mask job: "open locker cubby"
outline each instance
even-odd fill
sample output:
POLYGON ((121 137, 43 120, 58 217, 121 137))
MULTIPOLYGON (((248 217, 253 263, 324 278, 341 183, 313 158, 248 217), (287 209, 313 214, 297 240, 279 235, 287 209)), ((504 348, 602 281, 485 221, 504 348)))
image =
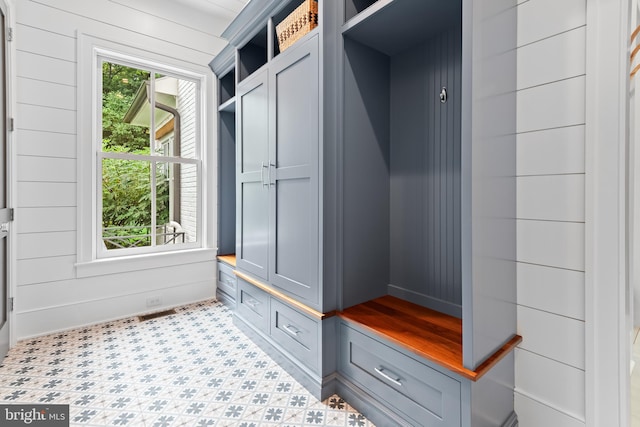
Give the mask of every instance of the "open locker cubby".
POLYGON ((251 40, 242 47, 238 49, 239 60, 238 81, 242 81, 267 63, 268 59, 267 34, 267 28, 265 25, 251 40))
POLYGON ((226 103, 235 98, 235 70, 232 69, 219 79, 219 106, 222 106, 226 103))
MULTIPOLYGON (((470 38, 472 29, 463 17, 475 14, 471 2, 426 0, 422 1, 379 0, 374 2, 346 1, 346 8, 362 9, 343 25, 344 51, 344 109, 343 132, 344 168, 343 281, 342 304, 345 309, 385 295, 391 295, 462 320, 464 368, 474 370, 515 335, 515 131, 515 61, 512 51, 495 46, 496 54, 471 63, 472 51, 481 44, 470 38), (487 88, 470 84, 487 78, 487 88)), ((485 42, 499 41, 499 34, 488 33, 485 42)), ((497 19, 513 19, 507 11, 497 19)))
POLYGON ((345 308, 388 293, 461 318, 462 291, 461 266, 461 67, 462 49, 460 4, 455 2, 438 2, 446 5, 439 16, 448 18, 437 25, 404 26, 413 12, 426 16, 426 12, 391 6, 344 31, 345 70, 344 153, 345 159, 345 259, 359 261, 345 263, 345 308), (440 98, 443 88, 447 98, 443 103, 440 98), (371 260, 383 261, 369 264, 371 260))

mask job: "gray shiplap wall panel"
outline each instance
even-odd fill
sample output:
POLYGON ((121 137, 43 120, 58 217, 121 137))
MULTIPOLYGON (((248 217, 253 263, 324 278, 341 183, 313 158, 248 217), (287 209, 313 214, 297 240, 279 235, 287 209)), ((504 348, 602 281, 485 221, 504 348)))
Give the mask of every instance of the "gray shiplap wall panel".
POLYGON ((459 306, 461 302, 460 217, 460 132, 460 97, 461 38, 459 27, 438 35, 417 47, 391 58, 391 228, 391 284, 401 289, 450 304, 449 312, 459 315, 459 306), (444 105, 439 97, 442 87, 447 87, 449 99, 444 105))

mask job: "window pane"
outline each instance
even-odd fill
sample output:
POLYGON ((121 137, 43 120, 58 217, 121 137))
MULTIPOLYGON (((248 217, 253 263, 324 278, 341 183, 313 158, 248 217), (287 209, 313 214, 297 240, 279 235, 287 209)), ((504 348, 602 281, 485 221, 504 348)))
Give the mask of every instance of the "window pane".
POLYGON ((155 99, 156 105, 155 122, 155 151, 157 155, 190 158, 196 158, 197 107, 196 84, 190 81, 168 76, 161 76, 155 80, 155 99))
POLYGON ((105 247, 110 250, 114 249, 149 246, 151 245, 151 186, 150 163, 145 161, 114 159, 103 159, 102 166, 102 238, 105 247))
POLYGON ((147 99, 147 88, 150 75, 148 71, 129 67, 109 62, 103 62, 102 69, 102 150, 108 152, 135 152, 143 154, 149 154, 150 139, 149 132, 150 121, 149 112, 149 103, 147 99))
POLYGON ((174 220, 174 216, 172 199, 174 191, 171 189, 174 173, 172 169, 176 166, 165 162, 156 163, 156 231, 157 235, 156 244, 160 245, 180 243, 182 242, 176 226, 178 223, 174 220))
POLYGON ((163 162, 157 164, 156 174, 156 220, 158 235, 157 245, 197 242, 198 230, 198 203, 197 166, 192 164, 163 162))
POLYGON ((198 224, 198 192, 197 177, 198 169, 196 165, 192 164, 180 164, 179 170, 180 182, 180 223, 185 233, 185 242, 196 242, 199 231, 197 228, 198 224))
POLYGON ((101 73, 103 91, 101 95, 102 107, 101 120, 102 132, 98 152, 103 164, 97 178, 102 180, 102 210, 99 214, 100 230, 98 240, 101 249, 106 248, 111 254, 128 255, 131 251, 115 251, 115 249, 145 247, 144 253, 173 249, 184 249, 183 244, 200 242, 198 225, 202 220, 199 209, 202 204, 198 190, 201 169, 200 110, 199 83, 177 76, 171 76, 158 72, 163 66, 125 66, 103 58, 101 73))

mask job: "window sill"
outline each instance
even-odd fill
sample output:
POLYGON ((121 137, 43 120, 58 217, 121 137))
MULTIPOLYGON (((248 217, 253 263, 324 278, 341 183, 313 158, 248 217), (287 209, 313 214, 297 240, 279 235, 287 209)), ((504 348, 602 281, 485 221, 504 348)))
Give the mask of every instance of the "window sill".
POLYGON ((162 253, 158 253, 102 259, 76 263, 76 277, 81 278, 113 274, 151 269, 209 261, 216 262, 216 250, 212 249, 190 249, 192 250, 175 251, 162 253))

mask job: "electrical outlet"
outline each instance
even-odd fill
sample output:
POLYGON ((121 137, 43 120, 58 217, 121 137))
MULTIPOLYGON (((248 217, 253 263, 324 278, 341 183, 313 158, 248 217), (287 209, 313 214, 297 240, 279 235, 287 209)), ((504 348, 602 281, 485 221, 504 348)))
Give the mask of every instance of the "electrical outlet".
POLYGON ((159 296, 154 296, 156 297, 151 297, 147 298, 146 303, 147 307, 153 307, 160 306, 162 303, 162 298, 159 296))

